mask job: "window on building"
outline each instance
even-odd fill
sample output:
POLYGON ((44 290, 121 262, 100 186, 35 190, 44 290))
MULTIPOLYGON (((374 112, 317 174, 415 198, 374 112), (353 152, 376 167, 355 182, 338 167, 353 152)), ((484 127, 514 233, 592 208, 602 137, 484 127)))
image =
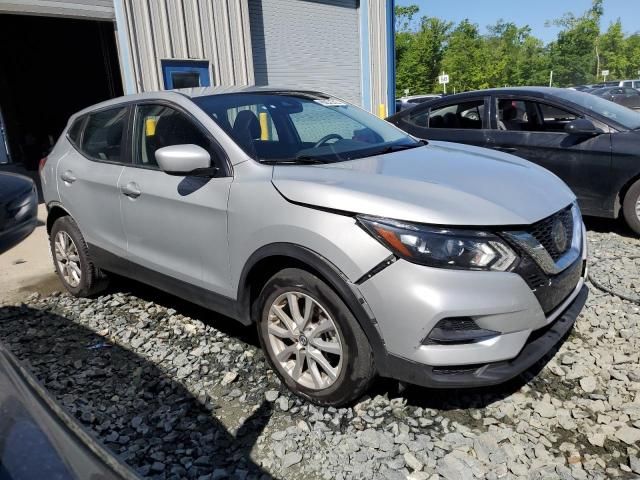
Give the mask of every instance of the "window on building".
POLYGON ((161 65, 165 89, 173 89, 188 88, 210 86, 209 61, 166 59, 161 61, 161 65))

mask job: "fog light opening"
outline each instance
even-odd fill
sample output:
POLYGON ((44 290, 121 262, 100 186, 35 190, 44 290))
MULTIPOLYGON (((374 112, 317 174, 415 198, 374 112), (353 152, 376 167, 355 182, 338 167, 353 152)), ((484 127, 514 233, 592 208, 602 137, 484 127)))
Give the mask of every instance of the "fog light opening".
POLYGON ((424 340, 422 345, 431 345, 435 344, 446 345, 474 343, 498 336, 501 333, 479 327, 473 319, 469 317, 450 317, 439 321, 424 340))

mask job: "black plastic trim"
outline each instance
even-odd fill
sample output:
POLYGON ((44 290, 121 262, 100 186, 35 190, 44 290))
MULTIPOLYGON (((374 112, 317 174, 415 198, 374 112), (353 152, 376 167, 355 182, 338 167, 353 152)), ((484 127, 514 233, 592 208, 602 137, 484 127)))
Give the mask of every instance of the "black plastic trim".
POLYGON ((239 317, 236 300, 155 271, 129 261, 94 245, 89 245, 89 252, 96 265, 108 272, 112 272, 144 283, 181 298, 239 321, 244 324, 249 324, 239 317))
POLYGON ((384 375, 409 383, 430 388, 467 388, 487 386, 503 383, 517 376, 534 365, 544 357, 568 334, 585 304, 588 296, 588 289, 585 284, 576 297, 563 313, 550 325, 532 333, 529 339, 517 357, 510 360, 493 363, 468 365, 435 367, 417 363, 394 355, 388 355, 388 368, 384 375))
POLYGON ((389 266, 397 261, 397 257, 395 255, 391 255, 381 262, 366 273, 364 275, 354 282, 356 285, 360 285, 388 267, 389 266))
POLYGON ((251 312, 250 297, 250 290, 248 286, 248 280, 253 267, 266 258, 279 256, 291 258, 309 266, 318 272, 338 294, 356 318, 366 335, 373 351, 377 369, 380 373, 386 369, 386 363, 387 351, 381 335, 377 328, 377 323, 364 299, 358 290, 356 285, 350 282, 346 276, 334 265, 327 259, 315 252, 299 245, 287 243, 274 243, 262 247, 252 254, 247 261, 241 274, 237 293, 239 311, 238 315, 243 323, 251 322, 252 314, 255 318, 255 312, 251 312))

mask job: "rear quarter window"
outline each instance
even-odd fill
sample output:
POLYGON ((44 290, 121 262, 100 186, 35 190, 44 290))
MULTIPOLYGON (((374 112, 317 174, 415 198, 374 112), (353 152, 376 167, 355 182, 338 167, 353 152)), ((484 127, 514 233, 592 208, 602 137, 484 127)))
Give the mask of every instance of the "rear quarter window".
POLYGON ((67 132, 67 136, 72 143, 77 147, 78 147, 80 143, 80 139, 82 132, 83 125, 86 117, 82 116, 84 117, 77 118, 70 127, 67 132))

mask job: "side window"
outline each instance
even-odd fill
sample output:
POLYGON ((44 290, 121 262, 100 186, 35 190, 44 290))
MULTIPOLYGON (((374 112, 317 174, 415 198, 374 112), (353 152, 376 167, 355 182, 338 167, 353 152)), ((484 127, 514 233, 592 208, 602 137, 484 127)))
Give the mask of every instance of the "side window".
POLYGON ((484 110, 484 99, 481 99, 457 104, 444 106, 442 107, 432 108, 428 120, 428 128, 465 129, 482 129, 484 110))
POLYGON ((633 88, 635 89, 639 89, 640 87, 640 81, 634 81, 633 84, 633 88))
POLYGON ((512 99, 498 99, 498 126, 499 130, 534 132, 564 132, 564 128, 566 124, 580 117, 579 116, 564 109, 550 105, 533 101, 512 99))
POLYGON ((195 144, 211 152, 211 143, 204 133, 184 114, 170 107, 162 105, 140 105, 137 109, 135 120, 135 140, 136 162, 141 165, 149 167, 157 167, 155 156, 155 150, 168 146, 187 144, 195 144))
POLYGON ((123 160, 122 143, 127 117, 127 107, 121 107, 98 112, 88 115, 84 129, 80 151, 90 158, 101 161, 106 161, 119 162, 123 160))
POLYGON ((625 88, 625 94, 629 96, 635 96, 640 95, 640 92, 631 88, 625 88))
POLYGON ((624 83, 623 81, 623 86, 626 87, 632 87, 632 82, 630 81, 625 81, 624 83))
POLYGON ((68 130, 67 135, 69 139, 74 145, 78 147, 80 142, 80 137, 82 132, 82 128, 86 117, 83 116, 75 120, 74 122, 68 130))
POLYGON ((428 128, 429 108, 427 107, 415 107, 405 116, 402 121, 413 126, 423 128, 428 128))

